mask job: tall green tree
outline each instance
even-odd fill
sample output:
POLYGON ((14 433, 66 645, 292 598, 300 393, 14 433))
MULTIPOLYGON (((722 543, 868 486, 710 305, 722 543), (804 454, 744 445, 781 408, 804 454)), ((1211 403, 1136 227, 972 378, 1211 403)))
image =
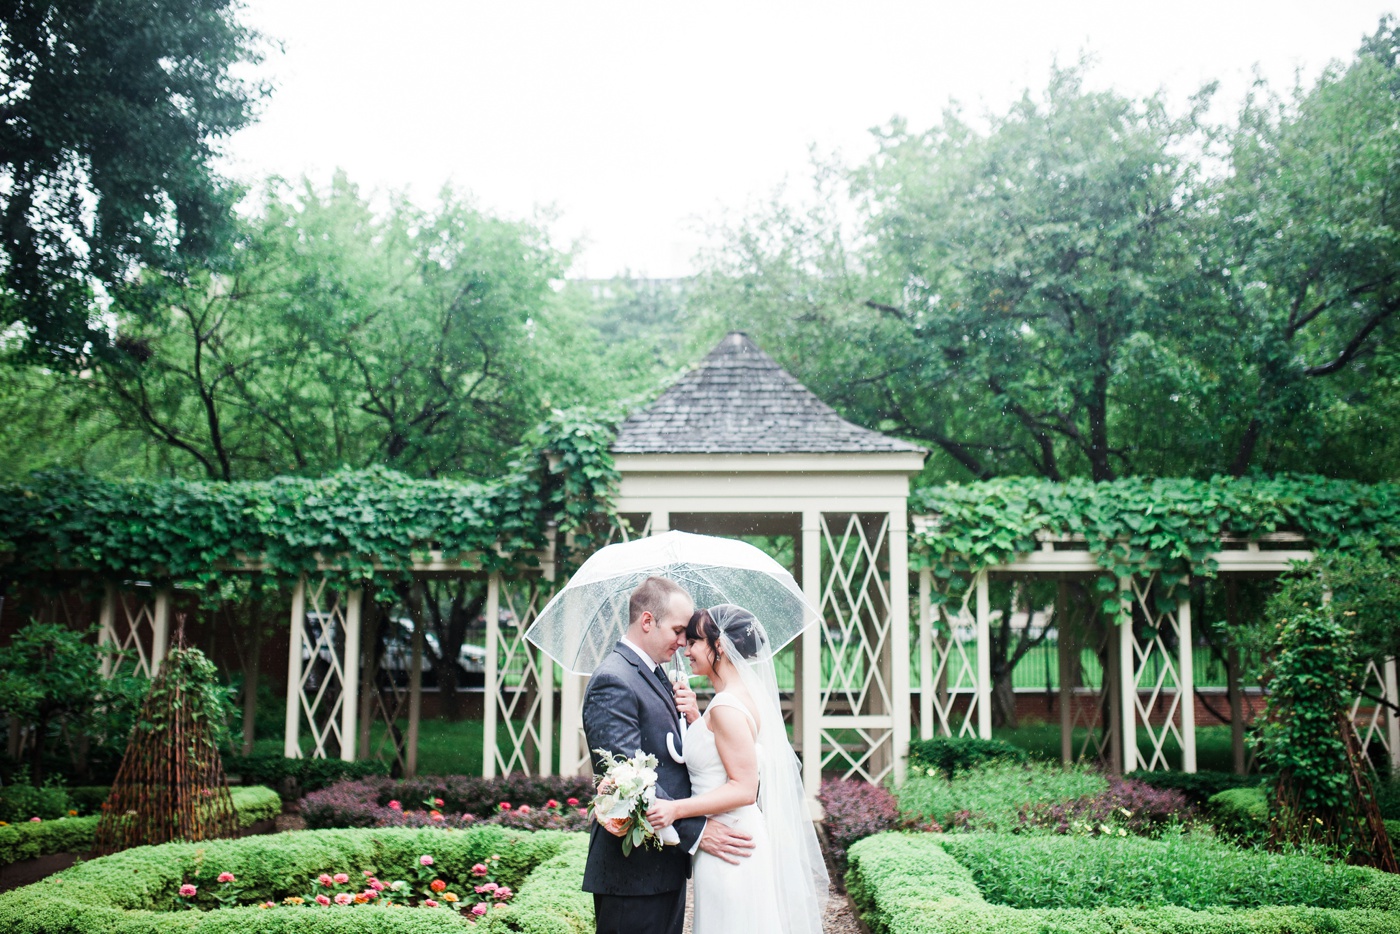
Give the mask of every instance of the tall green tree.
POLYGON ((1400 184, 1400 33, 1393 18, 1386 18, 1350 63, 1332 65, 1311 87, 1299 86, 1286 98, 1260 88, 1246 102, 1229 143, 1230 174, 1221 187, 1218 207, 1226 235, 1223 283, 1238 336, 1245 344, 1251 391, 1238 402, 1248 419, 1232 441, 1230 468, 1236 474, 1256 465, 1275 469, 1322 447, 1316 436, 1298 438, 1298 413, 1346 406, 1394 375, 1381 350, 1395 334, 1400 306, 1400 184))
POLYGON ((1085 88, 1082 68, 1056 69, 1043 96, 1027 95, 981 130, 953 111, 924 133, 896 121, 877 134, 878 153, 866 164, 820 180, 833 198, 814 212, 779 211, 736 235, 711 277, 732 306, 748 311, 753 295, 766 299, 758 330, 779 335, 769 346, 784 347, 811 386, 861 422, 935 445, 971 476, 1032 472, 1055 479, 1077 474, 1105 480, 1136 469, 1135 452, 1118 429, 1124 413, 1145 401, 1144 388, 1168 396, 1175 334, 1194 315, 1201 298, 1189 233, 1201 177, 1188 153, 1202 144, 1197 110, 1173 115, 1159 98, 1140 100, 1085 88), (861 221, 854 233, 838 224, 844 194, 861 221))
POLYGON ((551 284, 565 263, 538 227, 491 217, 448 190, 430 211, 397 197, 380 213, 356 187, 339 175, 328 188, 272 186, 221 271, 190 277, 149 276, 141 289, 125 289, 118 303, 117 353, 98 368, 103 399, 166 453, 172 468, 224 479, 321 472, 343 465, 383 464, 419 476, 496 474, 505 454, 540 417, 546 394, 564 405, 573 400, 571 355, 553 341, 565 336, 548 327, 557 303, 551 284))
POLYGON ((235 77, 236 66, 256 60, 258 37, 237 22, 237 0, 14 0, 0 19, 0 298, 0 324, 22 326, 32 347, 67 359, 83 354, 105 337, 94 321, 93 286, 119 287, 141 267, 176 268, 184 257, 207 254, 225 225, 234 194, 211 167, 218 141, 250 122, 254 103, 267 88, 235 77))

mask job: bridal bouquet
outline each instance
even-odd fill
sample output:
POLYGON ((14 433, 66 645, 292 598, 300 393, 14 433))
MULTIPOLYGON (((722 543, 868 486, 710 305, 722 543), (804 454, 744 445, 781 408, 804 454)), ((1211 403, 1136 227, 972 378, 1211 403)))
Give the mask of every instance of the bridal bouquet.
POLYGON ((624 855, 629 855, 634 848, 644 843, 657 848, 664 844, 678 844, 679 838, 673 827, 666 827, 659 834, 646 818, 646 813, 656 796, 658 758, 639 750, 630 759, 601 749, 594 749, 595 753, 608 763, 598 784, 597 793, 590 805, 592 813, 602 827, 610 833, 621 838, 624 855))

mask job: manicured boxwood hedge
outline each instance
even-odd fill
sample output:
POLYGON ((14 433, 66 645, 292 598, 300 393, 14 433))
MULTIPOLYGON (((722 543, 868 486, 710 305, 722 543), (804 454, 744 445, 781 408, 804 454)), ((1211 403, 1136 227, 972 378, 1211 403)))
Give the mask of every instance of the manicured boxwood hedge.
MULTIPOLYGON (((1124 931, 1146 934, 1400 934, 1400 881, 1371 870, 1355 870, 1365 882, 1350 889, 1350 903, 1360 907, 1330 908, 1279 906, 1249 909, 1219 908, 1200 910, 1176 906, 1129 908, 1022 909, 988 903, 970 872, 944 846, 951 839, 940 835, 890 833, 864 839, 851 848, 847 888, 873 934, 1117 934, 1124 931)), ((1026 842, 1077 845, 1089 852, 1108 841, 1090 837, 1031 838, 1026 842)), ((993 834, 964 838, 969 847, 991 842, 993 834)), ((1161 846, 1156 841, 1133 841, 1135 846, 1161 846)))
POLYGON ((593 895, 582 891, 582 880, 588 849, 587 834, 569 834, 556 856, 544 862, 530 874, 516 897, 505 910, 492 911, 477 929, 492 934, 589 934, 594 930, 593 895))
POLYGON ((392 828, 295 832, 246 838, 137 848, 81 864, 43 881, 0 895, 0 930, 10 934, 320 934, 426 934, 461 931, 466 924, 458 914, 444 909, 363 906, 322 908, 281 906, 283 897, 306 894, 317 873, 373 871, 386 878, 410 877, 420 855, 431 854, 437 874, 458 890, 470 884, 472 865, 498 855, 495 880, 518 891, 519 906, 493 911, 503 917, 491 927, 497 931, 570 932, 592 927, 591 903, 549 896, 580 888, 584 837, 554 832, 520 833, 493 826, 461 831, 392 828), (274 901, 277 908, 241 907, 194 912, 177 906, 178 887, 187 881, 200 887, 199 907, 216 908, 211 892, 216 875, 225 871, 235 874, 248 902, 274 901), (537 896, 528 875, 537 867, 545 870, 537 896), (507 916, 518 918, 519 924, 507 923, 507 916))
POLYGON ((1245 845, 1262 843, 1268 837, 1268 798, 1264 789, 1259 787, 1246 787, 1223 791, 1211 797, 1207 803, 1207 808, 1211 821, 1222 836, 1245 845))
MULTIPOLYGON (((89 816, 38 822, 27 822, 0 827, 0 865, 57 853, 88 851, 92 845, 99 817, 89 816)), ((247 828, 260 821, 274 818, 281 812, 282 804, 280 796, 269 788, 258 786, 234 787, 231 792, 240 828, 247 828)))

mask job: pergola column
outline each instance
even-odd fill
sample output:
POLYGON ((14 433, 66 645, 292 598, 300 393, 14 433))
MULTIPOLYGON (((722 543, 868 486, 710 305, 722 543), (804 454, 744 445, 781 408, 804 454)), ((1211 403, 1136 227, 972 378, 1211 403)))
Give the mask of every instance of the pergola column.
POLYGON ((932 583, 932 573, 930 569, 924 568, 919 571, 918 591, 919 599, 919 613, 918 634, 920 677, 920 739, 927 740, 934 737, 934 701, 935 691, 933 658, 932 583))
POLYGON ((989 740, 992 736, 992 707, 991 696, 992 690, 989 582, 987 572, 981 571, 974 581, 976 606, 977 668, 976 696, 978 737, 989 740))
POLYGON ((1183 760, 1183 771, 1193 773, 1197 771, 1193 653, 1192 613, 1189 592, 1179 600, 1176 619, 1178 640, 1178 692, 1180 699, 1181 733, 1181 744, 1183 760))

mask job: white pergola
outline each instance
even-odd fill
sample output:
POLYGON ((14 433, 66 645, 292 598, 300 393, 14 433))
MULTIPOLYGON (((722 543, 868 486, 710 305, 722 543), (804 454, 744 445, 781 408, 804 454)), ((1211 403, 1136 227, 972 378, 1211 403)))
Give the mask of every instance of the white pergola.
MULTIPOLYGON (((909 482, 921 469, 926 451, 843 420, 744 336, 734 332, 660 398, 624 422, 612 449, 619 475, 617 539, 674 529, 710 534, 790 538, 794 574, 824 618, 793 645, 790 711, 808 793, 815 797, 823 774, 900 782, 915 722, 920 735, 992 735, 989 581, 1009 575, 1069 580, 1097 577, 1103 570, 1081 538, 1044 536, 1039 550, 974 574, 962 601, 935 600, 936 577, 927 570, 909 573, 909 541, 937 517, 908 516, 909 482), (911 596, 917 594, 917 617, 911 627, 911 596)), ((284 754, 365 758, 370 721, 409 719, 406 735, 389 729, 389 752, 413 775, 421 710, 423 581, 436 575, 484 578, 487 589, 483 773, 579 774, 591 768, 580 720, 585 679, 566 674, 524 639, 525 631, 557 587, 553 547, 508 571, 488 571, 478 556, 427 555, 410 567, 416 583, 406 611, 415 621, 408 688, 371 688, 372 659, 363 650, 363 592, 332 587, 333 560, 297 582, 290 615, 284 754)), ((1119 579, 1136 621, 1110 627, 1104 688, 1110 693, 1108 735, 1117 739, 1114 757, 1123 770, 1167 768, 1165 747, 1174 738, 1187 771, 1196 770, 1191 604, 1183 599, 1164 613, 1153 598, 1154 575, 1119 579)), ((171 591, 108 585, 99 613, 104 638, 127 649, 139 671, 153 675, 170 642, 171 591)), ((1223 539, 1213 557, 1220 575, 1276 575, 1313 556, 1300 536, 1282 533, 1250 541, 1223 539)), ((1377 741, 1400 768, 1400 717, 1358 696, 1351 718, 1364 748, 1377 741)), ((1073 689, 1066 667, 1078 646, 1073 632, 1060 632, 1062 755, 1072 759, 1073 689)), ((1400 700, 1395 660, 1368 664, 1362 689, 1393 704, 1400 700)), ((253 559, 230 571, 259 569, 253 559)))

